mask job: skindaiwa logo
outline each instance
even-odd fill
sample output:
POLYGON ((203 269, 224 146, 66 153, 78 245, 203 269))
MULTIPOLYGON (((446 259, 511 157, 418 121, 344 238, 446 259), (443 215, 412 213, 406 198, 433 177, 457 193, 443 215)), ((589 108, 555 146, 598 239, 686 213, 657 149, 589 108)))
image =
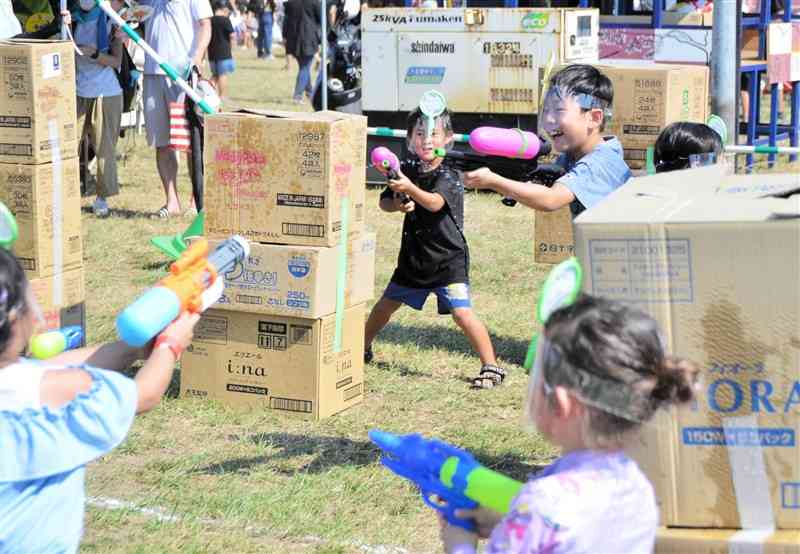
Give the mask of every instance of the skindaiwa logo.
POLYGON ((427 42, 416 41, 411 44, 411 53, 434 54, 453 54, 455 51, 455 43, 449 43, 433 41, 427 42))

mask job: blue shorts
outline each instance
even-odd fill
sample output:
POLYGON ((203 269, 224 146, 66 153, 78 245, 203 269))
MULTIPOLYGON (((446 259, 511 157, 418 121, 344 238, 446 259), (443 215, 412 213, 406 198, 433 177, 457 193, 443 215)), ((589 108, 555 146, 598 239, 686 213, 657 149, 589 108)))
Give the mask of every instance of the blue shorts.
POLYGON ((387 298, 405 304, 414 309, 418 310, 422 309, 430 293, 436 294, 438 313, 442 315, 449 314, 456 308, 471 308, 471 302, 469 292, 469 285, 462 283, 456 283, 441 287, 429 289, 410 288, 390 282, 382 295, 387 298))
POLYGON ((232 73, 235 69, 235 63, 233 59, 229 58, 230 59, 219 60, 215 61, 209 60, 209 63, 213 77, 217 77, 232 73))

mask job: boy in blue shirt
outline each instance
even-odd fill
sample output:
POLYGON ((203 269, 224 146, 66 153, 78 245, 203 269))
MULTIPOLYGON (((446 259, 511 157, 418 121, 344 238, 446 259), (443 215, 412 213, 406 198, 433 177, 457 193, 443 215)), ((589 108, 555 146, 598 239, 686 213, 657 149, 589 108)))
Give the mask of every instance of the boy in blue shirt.
POLYGON ((622 145, 616 137, 603 135, 606 120, 610 118, 613 99, 613 86, 610 80, 595 67, 587 65, 571 65, 560 71, 551 78, 541 111, 541 126, 551 139, 553 149, 561 153, 557 161, 567 171, 552 187, 516 181, 499 176, 487 168, 481 168, 464 174, 464 183, 467 188, 490 189, 539 211, 553 211, 570 204, 573 217, 596 204, 630 178, 631 173, 623 158, 622 145))

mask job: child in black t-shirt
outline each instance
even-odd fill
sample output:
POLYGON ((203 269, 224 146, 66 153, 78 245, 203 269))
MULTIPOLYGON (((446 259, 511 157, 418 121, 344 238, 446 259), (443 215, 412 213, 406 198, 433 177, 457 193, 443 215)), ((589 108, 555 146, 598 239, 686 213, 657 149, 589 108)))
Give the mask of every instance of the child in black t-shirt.
POLYGON ((453 141, 453 132, 449 114, 446 110, 436 119, 431 133, 427 132, 426 123, 419 109, 410 113, 407 126, 409 148, 418 158, 418 164, 404 164, 396 179, 390 180, 380 199, 380 208, 386 212, 404 212, 402 240, 397 266, 387 288, 372 310, 366 324, 365 362, 372 361, 372 340, 389 321, 393 313, 404 304, 420 311, 430 293, 436 294, 439 314, 451 314, 478 354, 482 363, 479 375, 473 381, 472 388, 491 388, 502 383, 506 371, 497 366, 493 346, 485 327, 472 310, 468 286, 469 253, 463 230, 463 186, 457 173, 441 165, 442 159, 435 155, 434 149, 444 147, 453 141))
POLYGON ((227 83, 228 75, 235 70, 235 63, 233 59, 231 46, 235 37, 235 32, 229 16, 228 0, 217 0, 213 3, 214 15, 211 20, 212 33, 208 49, 209 64, 212 72, 212 80, 217 88, 220 99, 224 98, 227 83))

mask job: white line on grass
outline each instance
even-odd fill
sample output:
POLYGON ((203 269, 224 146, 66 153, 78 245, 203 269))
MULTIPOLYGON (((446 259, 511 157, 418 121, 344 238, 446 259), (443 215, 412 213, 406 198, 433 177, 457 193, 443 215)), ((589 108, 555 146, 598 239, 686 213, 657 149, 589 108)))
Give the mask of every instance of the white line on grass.
MULTIPOLYGON (((190 519, 185 516, 161 507, 151 507, 141 506, 133 502, 113 498, 90 496, 85 500, 89 506, 107 510, 127 510, 155 519, 160 522, 177 523, 181 521, 190 519)), ((362 551, 369 554, 412 554, 407 550, 400 547, 388 545, 371 545, 358 541, 347 541, 349 545, 357 547, 362 551)), ((192 518, 205 525, 223 527, 225 526, 225 521, 211 518, 192 518)), ((311 535, 302 537, 301 541, 319 544, 326 542, 320 537, 311 535)), ((249 533, 267 534, 267 529, 250 525, 243 528, 249 533)))

